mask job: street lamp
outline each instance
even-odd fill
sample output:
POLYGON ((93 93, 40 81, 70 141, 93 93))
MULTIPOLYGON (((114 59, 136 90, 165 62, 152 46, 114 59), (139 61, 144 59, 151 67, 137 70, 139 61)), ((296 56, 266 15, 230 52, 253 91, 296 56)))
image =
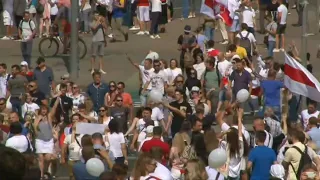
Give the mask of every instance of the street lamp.
POLYGON ((302 28, 301 45, 301 58, 303 62, 303 65, 306 66, 307 64, 306 56, 307 52, 308 36, 309 36, 308 31, 308 22, 307 24, 308 18, 308 4, 309 4, 308 0, 302 0, 300 3, 300 4, 303 8, 303 15, 302 28))
POLYGON ((70 0, 72 1, 71 6, 71 53, 69 61, 69 63, 71 78, 74 79, 78 78, 79 73, 79 64, 78 41, 78 28, 77 21, 79 10, 78 3, 79 5, 78 0, 70 0))

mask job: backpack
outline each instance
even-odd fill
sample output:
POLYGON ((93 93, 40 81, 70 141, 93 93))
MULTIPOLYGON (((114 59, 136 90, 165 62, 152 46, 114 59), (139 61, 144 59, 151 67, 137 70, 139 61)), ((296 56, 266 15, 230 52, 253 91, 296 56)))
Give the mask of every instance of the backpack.
MULTIPOLYGON (((30 30, 33 32, 35 29, 32 28, 31 23, 32 20, 29 20, 28 22, 30 30)), ((19 28, 22 32, 22 27, 24 20, 21 20, 19 26, 19 28)))
POLYGON ((303 169, 305 165, 312 164, 312 161, 310 157, 307 152, 308 152, 308 149, 306 145, 305 146, 305 151, 303 152, 296 146, 292 146, 292 148, 296 149, 301 155, 301 159, 300 159, 298 168, 296 171, 294 168, 291 162, 290 164, 291 168, 292 168, 295 174, 297 179, 300 179, 300 177, 302 170, 303 169))
POLYGON ((195 150, 193 146, 190 145, 192 144, 188 144, 186 140, 184 140, 185 146, 185 147, 182 153, 182 158, 187 160, 191 160, 198 159, 198 157, 195 150))
POLYGON ((247 54, 251 54, 251 42, 248 37, 250 34, 250 32, 247 32, 246 36, 243 36, 241 32, 239 33, 240 37, 240 46, 246 49, 247 53, 247 54))

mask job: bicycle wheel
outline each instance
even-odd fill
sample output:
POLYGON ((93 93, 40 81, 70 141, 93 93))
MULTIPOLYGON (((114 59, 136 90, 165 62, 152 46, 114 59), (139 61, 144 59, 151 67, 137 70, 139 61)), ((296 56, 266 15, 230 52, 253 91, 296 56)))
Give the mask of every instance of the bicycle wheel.
POLYGON ((59 50, 59 44, 57 40, 55 38, 51 37, 45 37, 44 39, 43 37, 39 43, 39 47, 38 48, 41 55, 41 56, 46 57, 51 57, 56 56, 59 50))
POLYGON ((82 59, 86 56, 87 52, 87 48, 86 44, 83 39, 79 38, 78 43, 79 58, 82 59))

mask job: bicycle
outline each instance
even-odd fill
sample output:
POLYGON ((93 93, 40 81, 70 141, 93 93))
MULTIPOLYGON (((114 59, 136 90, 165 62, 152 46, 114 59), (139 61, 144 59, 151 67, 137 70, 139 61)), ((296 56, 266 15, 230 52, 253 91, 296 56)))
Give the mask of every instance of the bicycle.
MULTIPOLYGON (((40 41, 38 47, 41 56, 46 57, 53 57, 57 55, 59 51, 60 45, 61 43, 63 47, 63 38, 59 33, 58 27, 53 25, 50 28, 50 35, 47 37, 43 37, 40 41), (52 51, 52 53, 49 52, 52 51)), ((79 37, 78 40, 78 46, 79 58, 82 59, 86 56, 87 52, 87 48, 86 44, 83 39, 79 37)), ((69 41, 68 44, 67 53, 71 52, 70 51, 70 45, 71 41, 69 41)))

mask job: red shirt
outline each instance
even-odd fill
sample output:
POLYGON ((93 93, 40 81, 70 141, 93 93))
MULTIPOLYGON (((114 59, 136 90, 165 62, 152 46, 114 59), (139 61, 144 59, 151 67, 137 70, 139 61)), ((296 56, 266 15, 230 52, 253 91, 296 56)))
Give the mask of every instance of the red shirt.
MULTIPOLYGON (((144 152, 148 152, 154 147, 160 147, 162 149, 164 157, 168 157, 170 152, 170 146, 166 143, 160 140, 162 139, 159 138, 154 138, 150 140, 144 142, 141 148, 141 151, 144 152)), ((163 163, 165 164, 165 160, 163 163)))
POLYGON ((139 0, 137 6, 149 6, 149 0, 139 0))

